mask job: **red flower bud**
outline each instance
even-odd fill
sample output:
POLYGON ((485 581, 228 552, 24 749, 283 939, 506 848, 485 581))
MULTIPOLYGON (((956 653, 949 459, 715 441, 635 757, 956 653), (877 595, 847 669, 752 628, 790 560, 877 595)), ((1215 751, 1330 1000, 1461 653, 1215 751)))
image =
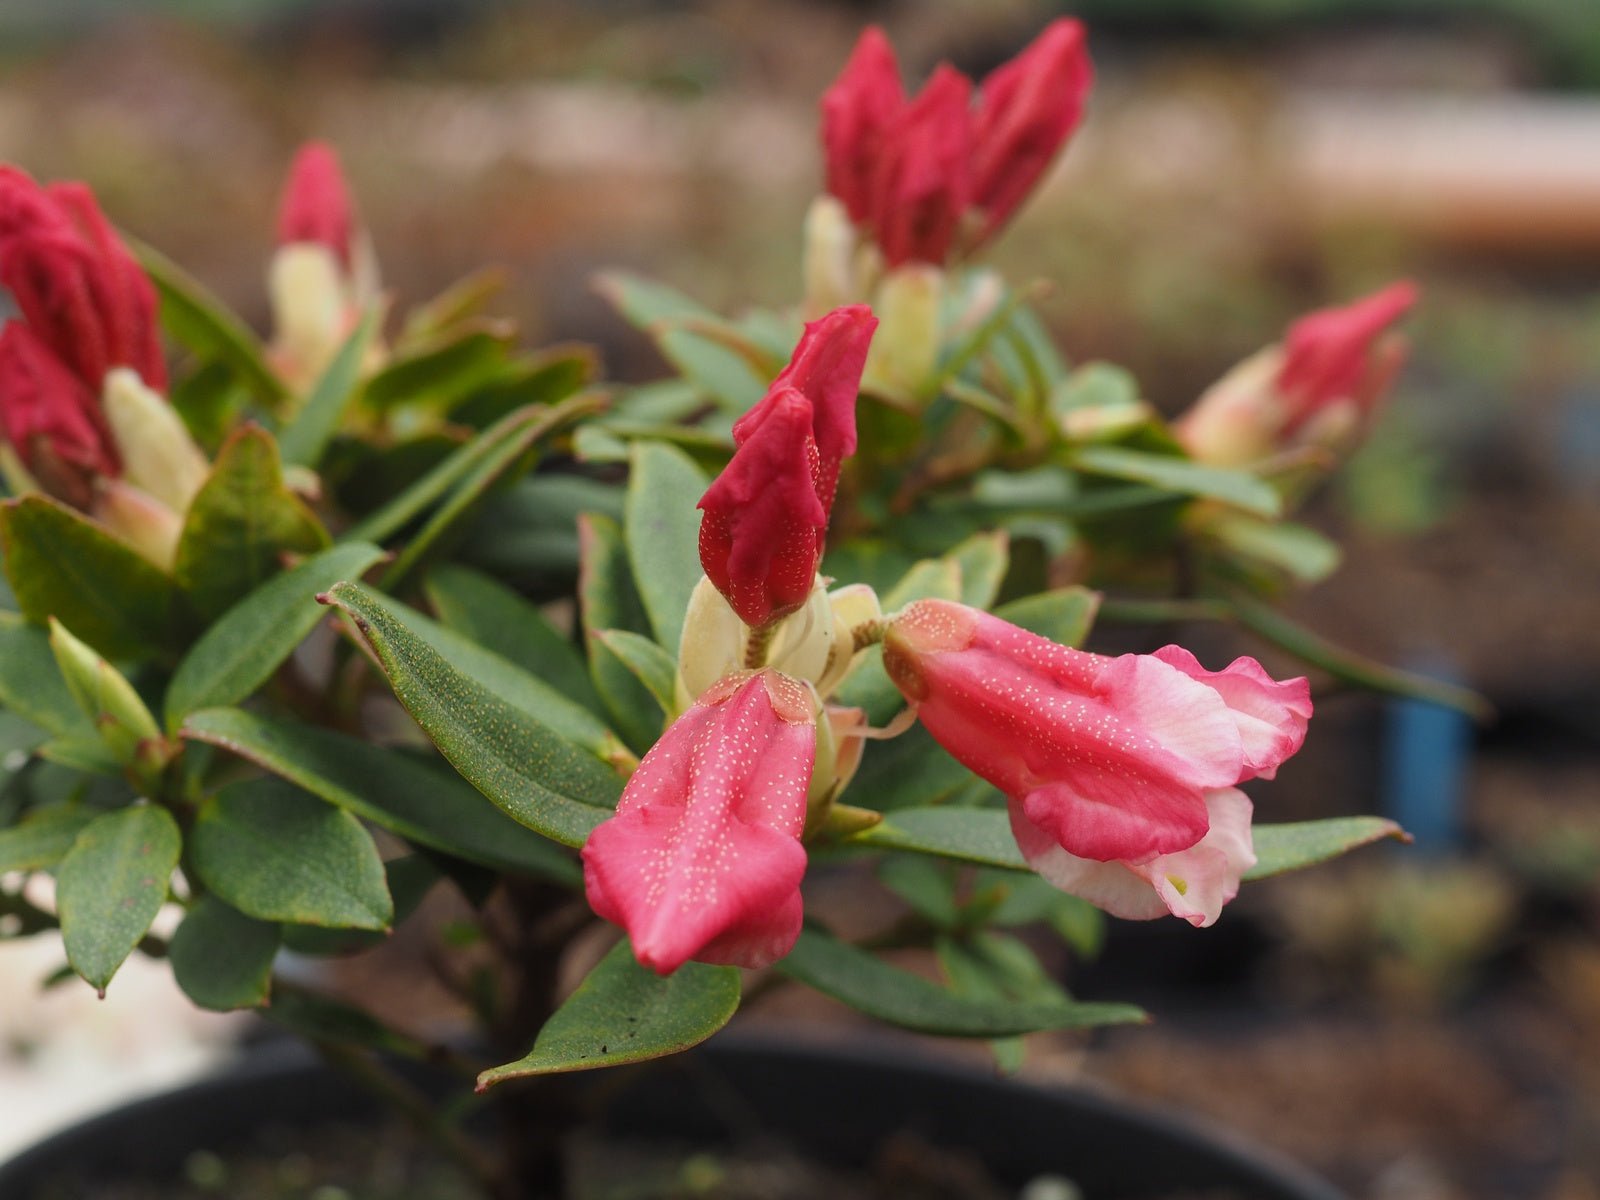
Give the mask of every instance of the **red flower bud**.
POLYGON ((1005 223, 1042 176, 1079 121, 1093 77, 1080 21, 1060 18, 1049 25, 1023 52, 991 73, 981 85, 974 122, 972 203, 985 213, 984 237, 1005 223))
POLYGON ((772 670, 728 676, 714 685, 670 727, 643 758, 620 798, 615 815, 592 831, 582 851, 587 899, 597 914, 626 928, 639 962, 664 976, 690 960, 758 968, 787 955, 800 931, 803 910, 799 891, 807 856, 800 842, 815 751, 815 716, 803 686, 772 670))
POLYGON ((843 202, 852 219, 859 223, 869 220, 874 176, 885 130, 903 110, 906 103, 894 52, 882 30, 876 26, 865 29, 840 75, 821 99, 821 130, 825 160, 827 190, 843 202))
POLYGON ((321 244, 333 251, 348 271, 351 264, 351 244, 354 225, 354 208, 338 158, 326 142, 312 141, 300 146, 290 167, 278 214, 278 240, 280 245, 305 242, 321 244))
POLYGON ((800 609, 810 593, 823 547, 828 513, 817 494, 818 448, 812 433, 813 405, 800 391, 787 387, 764 402, 763 416, 698 504, 704 512, 699 535, 700 559, 706 574, 745 624, 758 628, 800 609))
POLYGON ((0 431, 24 464, 47 491, 83 510, 90 509, 95 478, 119 475, 119 462, 96 399, 74 373, 64 366, 27 325, 14 321, 0 328, 0 431))
POLYGON ((30 328, 96 394, 108 370, 121 365, 135 369, 150 387, 163 390, 167 379, 156 322, 157 298, 154 288, 100 210, 91 192, 83 184, 65 183, 43 188, 15 167, 0 167, 0 283, 10 291, 30 328))
POLYGON ((956 238, 962 217, 972 197, 970 80, 952 67, 941 64, 915 98, 884 132, 871 198, 871 219, 879 248, 890 268, 912 260, 942 265, 956 238))
POLYGON ((732 431, 736 445, 743 445, 765 417, 777 395, 787 387, 800 391, 812 403, 813 433, 819 456, 817 491, 826 513, 831 511, 842 461, 855 452, 857 441, 855 414, 861 377, 878 320, 866 304, 838 308, 806 326, 788 364, 773 383, 766 397, 736 422, 732 431))
POLYGON ((1284 340, 1284 360, 1276 381, 1277 389, 1288 403, 1289 413, 1284 433, 1291 434, 1320 411, 1342 400, 1353 400, 1364 413, 1375 406, 1402 362, 1398 354, 1378 354, 1376 344, 1381 335, 1415 304, 1421 293, 1411 281, 1398 281, 1347 306, 1318 310, 1299 319, 1289 327, 1284 340))

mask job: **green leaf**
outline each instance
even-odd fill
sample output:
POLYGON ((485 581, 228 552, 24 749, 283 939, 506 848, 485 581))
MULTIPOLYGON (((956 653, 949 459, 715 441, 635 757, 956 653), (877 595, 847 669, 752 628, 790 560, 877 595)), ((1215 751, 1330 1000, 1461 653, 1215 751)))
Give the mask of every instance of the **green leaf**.
POLYGON ((284 463, 312 468, 317 466, 358 392, 361 371, 373 336, 381 320, 381 311, 375 308, 367 313, 350 334, 312 388, 300 410, 281 432, 279 446, 284 463))
POLYGON ((94 809, 73 805, 56 805, 32 813, 17 825, 0 830, 0 872, 36 870, 55 866, 67 854, 82 831, 98 814, 94 809))
POLYGON ((1219 512, 1210 516, 1203 526, 1204 533, 1233 553, 1283 571, 1298 583, 1309 585, 1323 580, 1336 570, 1341 560, 1341 551, 1337 543, 1310 527, 1293 522, 1268 521, 1243 513, 1219 512))
POLYGON ((141 941, 167 897, 170 877, 179 859, 182 840, 177 823, 165 809, 142 803, 98 816, 81 831, 57 870, 57 906, 68 961, 80 976, 103 993, 120 965, 141 941))
POLYGON ((52 617, 49 638, 61 673, 79 706, 98 733, 104 747, 111 751, 117 763, 159 771, 172 757, 153 715, 128 679, 52 617))
POLYGON ((682 451, 656 443, 641 443, 634 448, 625 509, 624 535, 634 580, 656 639, 675 659, 690 596, 701 576, 698 541, 701 514, 696 507, 708 485, 707 478, 682 451))
POLYGON ((58 737, 79 739, 96 736, 96 731, 81 710, 57 668, 47 633, 36 625, 29 625, 16 615, 0 612, 0 706, 58 737))
POLYGON ((202 804, 188 840, 193 867, 208 889, 242 913, 258 919, 341 928, 386 929, 394 915, 381 860, 369 834, 353 816, 278 779, 256 779, 228 785, 202 804))
MULTIPOLYGON (((962 938, 940 937, 935 944, 936 955, 941 969, 955 994, 977 1000, 990 1002, 1067 1003, 1071 999, 1049 975, 1026 944, 1012 937, 977 931, 962 938)), ((1021 1069, 1024 1056, 1024 1045, 1020 1037, 1000 1039, 990 1043, 999 1067, 1009 1074, 1021 1069)))
POLYGON ((508 271, 499 267, 489 267, 473 271, 450 285, 430 299, 410 309, 396 344, 412 345, 435 338, 453 327, 478 315, 485 306, 505 289, 509 280, 508 271))
POLYGON ((223 1011, 258 1007, 268 1002, 272 966, 282 939, 278 924, 252 919, 214 897, 205 896, 189 910, 170 941, 169 955, 175 980, 191 1001, 204 1010, 223 1011))
POLYGON ((126 544, 75 512, 43 496, 31 495, 0 505, 0 549, 5 555, 5 569, 24 617, 40 626, 52 615, 109 659, 139 659, 177 644, 190 615, 175 581, 126 544))
POLYGON ((1459 710, 1479 721, 1486 721, 1493 716, 1492 706, 1479 694, 1469 689, 1393 668, 1337 646, 1268 606, 1239 597, 1229 602, 1233 613, 1244 627, 1337 679, 1377 691, 1412 697, 1459 710))
POLYGON ((671 364, 729 411, 741 414, 762 397, 769 381, 753 367, 750 355, 726 343, 743 337, 736 328, 728 327, 715 313, 668 286, 615 270, 600 275, 595 287, 629 322, 644 330, 671 364), (693 330, 720 331, 727 336, 714 338, 693 330))
POLYGON ((955 890, 957 882, 948 865, 923 856, 909 855, 892 855, 882 859, 877 868, 878 879, 915 911, 938 928, 947 929, 954 927, 960 919, 955 890))
POLYGON ((454 772, 406 754, 326 729, 224 708, 193 713, 182 727, 183 737, 226 748, 329 802, 417 844, 499 870, 522 873, 571 886, 581 883, 581 873, 569 852, 508 817, 454 772))
POLYGON ((541 1029, 532 1048, 524 1058, 483 1071, 478 1078, 478 1091, 509 1079, 634 1063, 678 1053, 704 1041, 728 1023, 740 1002, 740 983, 738 969, 690 962, 664 978, 637 964, 626 939, 612 949, 541 1029))
POLYGON ((876 957, 815 928, 803 931, 793 951, 776 965, 782 973, 878 1019, 910 1030, 947 1036, 1001 1037, 1043 1030, 1142 1022, 1146 1014, 1132 1005, 1108 1003, 990 1001, 958 995, 909 972, 888 965, 876 957))
MULTIPOLYGON (((284 947, 294 953, 317 956, 335 956, 357 953, 382 945, 390 935, 382 930, 336 929, 315 926, 290 924, 273 928, 280 930, 284 947)), ((422 854, 410 854, 388 860, 384 863, 386 886, 394 902, 394 925, 399 926, 413 914, 425 896, 443 877, 438 867, 422 854)))
POLYGON ((269 408, 275 408, 289 397, 286 386, 266 364, 254 334, 243 321, 198 282, 163 255, 146 244, 124 236, 160 294, 162 325, 175 339, 202 357, 225 362, 269 408))
POLYGON ((1366 845, 1388 838, 1409 842, 1411 837, 1398 824, 1390 820, 1371 816, 1363 816, 1281 824, 1257 824, 1252 827, 1252 836, 1257 862, 1243 877, 1248 880, 1258 879, 1314 865, 1366 845))
POLYGON ((960 571, 960 603, 982 609, 988 608, 998 594, 1009 564, 1009 536, 1003 531, 973 535, 959 544, 944 557, 956 563, 960 571))
POLYGON ((532 466, 532 453, 537 444, 572 421, 604 408, 604 398, 595 394, 578 395, 556 406, 526 410, 526 417, 511 434, 491 445, 473 462, 448 495, 406 545, 382 578, 383 589, 394 591, 449 534, 453 534, 481 502, 492 487, 532 466))
POLYGON ((589 671, 595 686, 625 743, 636 753, 643 754, 662 732, 653 696, 635 674, 595 635, 603 629, 622 629, 641 635, 649 630, 649 620, 635 586, 620 525, 611 518, 591 512, 578 517, 580 548, 579 599, 581 620, 589 650, 589 671))
POLYGON ((536 354, 520 359, 497 378, 477 388, 449 412, 451 422, 483 429, 513 411, 531 405, 552 405, 591 384, 600 372, 597 355, 591 347, 579 345, 549 347, 536 354))
POLYGON ((1025 871, 1030 870, 1013 837, 1007 812, 1003 809, 982 809, 951 806, 896 810, 877 825, 855 835, 850 841, 889 849, 899 849, 982 865, 1025 871))
POLYGON ((867 742, 862 763, 849 785, 847 801, 885 812, 913 808, 931 807, 945 803, 974 776, 935 742, 922 724, 918 723, 897 737, 867 742))
MULTIPOLYGON (((541 590, 554 578, 568 581, 580 566, 578 516, 584 513, 597 513, 621 520, 624 496, 623 486, 565 473, 550 472, 523 479, 487 498, 457 550, 459 559, 516 585, 524 581, 541 590)), ((595 427, 591 424, 580 426, 573 439, 584 429, 595 427)))
POLYGON ((174 572, 203 615, 216 617, 280 570, 285 553, 309 554, 328 546, 329 535, 309 508, 284 486, 277 445, 265 430, 249 424, 233 434, 219 452, 212 471, 190 505, 177 550, 174 572))
POLYGON ((615 735, 594 714, 507 659, 455 631, 394 600, 368 589, 365 602, 437 653, 458 672, 476 682, 484 690, 526 714, 532 720, 601 759, 610 761, 620 748, 615 735))
POLYGON ((641 635, 624 630, 601 630, 592 635, 632 672, 647 689, 659 705, 663 714, 673 713, 675 706, 675 686, 677 667, 675 660, 655 642, 641 635))
POLYGON ((257 691, 325 615, 315 596, 341 580, 356 578, 382 556, 380 548, 357 542, 338 545, 315 555, 249 593, 214 622, 179 663, 167 690, 165 711, 169 728, 175 728, 188 713, 202 708, 235 704, 257 691))
POLYGON ((397 620, 372 592, 358 585, 343 582, 328 592, 331 601, 348 612, 379 661, 399 699, 461 774, 516 820, 556 841, 579 847, 596 824, 607 818, 621 791, 621 780, 603 763, 518 708, 497 697, 445 659, 397 620))
POLYGON ((994 615, 1064 646, 1079 647, 1087 639, 1101 600, 1100 593, 1076 584, 1016 600, 996 610, 994 615))
POLYGON ((1246 472, 1206 466, 1175 455, 1155 454, 1116 446, 1095 446, 1075 450, 1070 459, 1071 465, 1084 472, 1151 485, 1169 492, 1215 499, 1268 518, 1280 515, 1283 504, 1278 494, 1268 483, 1246 472))
POLYGON ((505 321, 480 319, 466 327, 458 327, 390 362, 370 379, 364 391, 364 404, 375 411, 386 412, 401 406, 425 402, 429 408, 442 413, 505 369, 515 333, 505 321))
POLYGON ((540 608, 488 574, 455 565, 441 565, 430 571, 424 590, 443 624, 499 654, 546 683, 557 692, 601 715, 605 710, 594 688, 585 661, 570 637, 553 626, 540 608))
POLYGON ((1007 870, 983 870, 978 871, 975 889, 990 892, 987 902, 992 904, 986 922, 998 926, 1017 926, 1040 922, 1046 923, 1082 958, 1091 958, 1097 955, 1104 939, 1106 915, 1087 901, 1059 890, 1039 876, 1007 870))

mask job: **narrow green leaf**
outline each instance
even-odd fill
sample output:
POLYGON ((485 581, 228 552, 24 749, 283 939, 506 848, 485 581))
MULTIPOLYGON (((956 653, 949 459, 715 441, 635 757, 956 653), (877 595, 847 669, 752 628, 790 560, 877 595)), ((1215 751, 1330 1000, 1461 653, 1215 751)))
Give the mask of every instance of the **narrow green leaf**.
POLYGON ((31 495, 0 505, 0 551, 4 552, 6 572, 24 617, 40 626, 52 615, 109 659, 140 659, 178 644, 190 616, 175 580, 118 539, 75 512, 41 495, 31 495))
POLYGON ((1173 493, 1217 499, 1246 511, 1269 517, 1281 515, 1282 503, 1278 493, 1266 482, 1246 472, 1206 466, 1175 455, 1154 454, 1118 446, 1095 446, 1074 450, 1070 460, 1072 465, 1085 472, 1154 486, 1173 493))
POLYGON ((370 836, 353 816, 278 779, 257 779, 229 785, 203 803, 188 839, 194 869, 211 892, 244 914, 261 920, 344 928, 383 929, 394 916, 380 858, 370 836))
POLYGON ((407 346, 425 342, 478 315, 485 306, 505 289, 509 281, 509 273, 502 267, 490 267, 474 271, 446 287, 443 291, 409 310, 396 344, 407 346))
POLYGON ((600 630, 593 635, 624 664, 647 689, 657 702, 665 715, 673 712, 675 705, 676 662, 660 645, 646 637, 623 630, 600 630))
POLYGON ((880 860, 876 871, 879 881, 908 905, 915 912, 940 929, 951 929, 958 923, 960 916, 956 895, 957 879, 949 865, 924 856, 912 855, 889 855, 880 860))
POLYGON ((1314 865, 1366 845, 1385 839, 1410 841, 1410 836, 1396 822, 1372 816, 1363 816, 1281 824, 1256 824, 1251 831, 1257 862, 1243 877, 1248 880, 1258 879, 1314 865))
POLYGON ((180 662, 167 689, 165 711, 169 728, 175 728, 189 712, 202 708, 235 704, 255 692, 294 650, 325 614, 315 597, 340 580, 357 578, 383 555, 380 549, 368 543, 345 543, 320 552, 249 593, 214 622, 180 662))
POLYGON ((57 668, 47 633, 36 625, 30 625, 14 614, 0 613, 0 706, 58 737, 78 738, 93 737, 96 732, 76 702, 57 668))
POLYGON ((531 455, 537 444, 577 418, 604 409, 604 398, 596 394, 578 395, 556 406, 535 408, 513 434, 490 447, 478 458, 407 544, 383 576, 382 585, 385 590, 396 590, 447 536, 453 534, 482 501, 491 488, 531 466, 531 455))
POLYGON ((777 964, 778 971, 877 1019, 911 1030, 947 1036, 1001 1037, 1043 1030, 1142 1022, 1146 1014, 1132 1005, 1110 1003, 992 1001, 958 995, 909 972, 891 966, 876 957, 815 928, 804 930, 790 955, 777 964))
POLYGON ((738 970, 690 962, 664 978, 636 963, 626 940, 617 944, 592 971, 540 1031, 530 1052, 522 1059, 489 1069, 478 1076, 479 1092, 508 1079, 634 1063, 681 1052, 709 1038, 730 1020, 741 998, 738 970))
POLYGON ((882 822, 854 836, 850 842, 938 856, 954 860, 1024 871, 1029 870, 1012 834, 1008 814, 1004 809, 985 809, 950 807, 896 810, 882 822))
POLYGON ((849 785, 848 802, 886 812, 943 805, 974 776, 939 746, 921 723, 917 723, 895 738, 868 741, 861 765, 849 785))
POLYGON ((98 815, 97 810, 76 805, 60 805, 49 807, 31 814, 18 824, 0 830, 0 872, 36 870, 55 866, 68 852, 84 828, 98 815))
MULTIPOLYGON (((398 927, 411 916, 429 891, 444 878, 438 866, 423 854, 409 854, 384 862, 386 885, 394 903, 394 925, 398 927)), ((294 953, 318 956, 336 956, 358 953, 383 944, 389 935, 384 931, 328 928, 318 926, 289 924, 280 927, 284 947, 294 953)))
POLYGON ((581 623, 587 634, 590 675, 614 725, 630 749, 642 755, 662 732, 653 696, 635 674, 594 634, 607 629, 622 629, 641 635, 648 633, 650 623, 636 589, 620 525, 599 513, 586 513, 578 518, 580 546, 579 597, 581 623))
POLYGON ((348 612, 378 659, 399 699, 460 773, 513 818, 552 839, 573 846, 581 845, 593 827, 606 818, 621 792, 621 781, 605 764, 465 675, 399 622, 372 592, 358 585, 343 582, 328 592, 331 602, 348 612))
POLYGON ((1101 600, 1099 593, 1078 585, 1073 585, 1016 600, 995 610, 995 615, 1032 632, 1068 647, 1080 647, 1088 636, 1101 600))
POLYGON ((360 374, 373 336, 381 320, 381 310, 373 309, 357 324, 312 388, 300 410, 280 433, 280 450, 284 464, 316 468, 351 404, 359 393, 360 374))
POLYGON ((1283 571, 1299 584, 1310 585, 1325 579, 1337 569, 1341 559, 1341 550, 1336 542, 1308 526, 1286 521, 1267 521, 1245 513, 1219 512, 1210 516, 1203 526, 1204 534, 1234 553, 1283 571))
POLYGON ((443 412, 504 370, 514 342, 514 330, 505 322, 482 318, 444 333, 394 359, 371 378, 364 391, 365 406, 383 413, 409 404, 424 404, 433 411, 443 412))
POLYGON ((170 877, 179 857, 182 839, 177 824, 167 810, 143 803, 110 812, 96 818, 81 831, 57 870, 57 905, 67 957, 74 970, 91 985, 103 992, 124 960, 142 940, 167 897, 170 877))
POLYGON ((624 534, 633 576, 657 642, 675 657, 690 596, 702 574, 698 548, 700 513, 696 507, 708 485, 707 478, 682 451, 656 443, 643 443, 634 447, 625 511, 624 534))
POLYGON ((185 738, 223 747, 296 784, 324 800, 414 842, 494 869, 523 873, 575 887, 582 875, 569 851, 511 819, 452 770, 334 731, 223 707, 192 713, 181 730, 185 738))
POLYGON ((585 661, 570 636, 557 629, 538 607, 493 577, 469 568, 448 564, 430 570, 425 586, 427 596, 443 624, 510 660, 560 693, 601 715, 605 710, 594 688, 585 661))
POLYGON ((441 656, 459 673, 474 680, 482 689, 521 711, 562 738, 609 762, 618 749, 617 737, 593 713, 506 658, 459 633, 394 600, 368 589, 365 601, 441 656))
POLYGON ((187 913, 170 941, 169 955, 175 980, 191 1001, 204 1010, 223 1011, 259 1007, 268 1001, 273 963, 281 942, 280 926, 248 917, 213 896, 201 898, 187 913))
POLYGON ((1340 680, 1373 690, 1412 697, 1459 710, 1481 722, 1491 719, 1494 710, 1486 699, 1472 690, 1393 668, 1337 646, 1266 605, 1240 597, 1228 602, 1240 623, 1259 636, 1340 680))
POLYGON ((198 282, 161 253, 143 243, 123 235, 158 290, 160 296, 162 325, 175 339, 201 356, 225 362, 269 408, 276 408, 288 398, 287 388, 266 363, 255 335, 244 322, 198 282))
POLYGON ((964 540, 945 556, 956 563, 960 571, 960 602, 981 609, 987 609, 998 594, 1009 564, 1009 536, 1003 531, 977 534, 964 540))
POLYGON ((283 557, 288 553, 309 554, 328 546, 328 533, 307 506, 284 485, 277 445, 265 430, 249 424, 234 433, 219 452, 212 471, 190 505, 177 551, 174 572, 202 614, 215 618, 281 569, 283 557))
POLYGON ((549 347, 534 355, 519 359, 497 378, 475 389, 449 411, 451 422, 484 429, 515 410, 531 405, 552 405, 590 385, 599 374, 598 358, 592 347, 579 345, 549 347))

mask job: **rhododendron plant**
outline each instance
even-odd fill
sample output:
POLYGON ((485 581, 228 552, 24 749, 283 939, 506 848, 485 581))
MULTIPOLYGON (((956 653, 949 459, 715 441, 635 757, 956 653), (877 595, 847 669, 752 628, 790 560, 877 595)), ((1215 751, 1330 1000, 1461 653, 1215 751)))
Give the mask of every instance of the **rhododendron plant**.
MULTIPOLYGON (((919 1033, 1003 1039, 1012 1066, 1016 1034, 1140 1020, 1132 1005, 1078 1001, 1053 980, 1052 931, 1113 915, 1211 925, 1250 878, 1306 866, 1400 831, 1380 818, 1273 821, 1312 712, 1311 683, 1242 656, 1214 671, 1180 646, 1197 620, 1232 622, 1322 676, 1473 708, 1472 695, 1355 660, 1267 607, 1291 585, 1334 569, 1337 547, 1282 517, 1295 493, 1274 461, 1364 423, 1400 361, 1391 326, 1416 299, 1409 284, 1305 319, 1181 422, 1166 423, 1127 370, 1068 362, 1033 303, 1042 290, 974 263, 973 255, 1017 211, 1079 123, 1091 77, 1081 26, 1063 19, 977 85, 946 65, 908 98, 886 36, 869 29, 822 105, 826 187, 795 243, 808 294, 728 321, 665 285, 610 273, 599 288, 680 373, 662 386, 604 385, 588 348, 529 349, 493 307, 494 274, 475 274, 391 322, 349 188, 329 147, 309 143, 289 169, 268 285, 275 327, 264 337, 151 247, 129 251, 86 190, 0 168, 0 278, 21 316, 0 330, 0 558, 0 706, 13 721, 0 822, 0 933, 59 930, 70 970, 115 1002, 117 969, 134 952, 156 954, 200 1007, 249 1010, 313 1037, 382 1082, 375 1044, 458 1069, 479 1088, 686 1050, 733 1019, 752 968, 767 986, 803 984, 919 1033), (357 954, 413 913, 432 887, 454 887, 459 917, 427 958, 469 1022, 437 1046, 359 1009, 326 977, 278 957, 357 954), (817 885, 875 869, 886 891, 842 924, 817 885), (976 964, 936 979, 875 956, 887 941, 910 955, 937 945, 976 964), (1019 938, 997 916, 1014 892, 1038 927, 1019 938)), ((442 1115, 427 1124, 495 1196, 557 1195, 565 1104, 546 1104, 540 1140, 511 1140, 493 1165, 442 1115)))

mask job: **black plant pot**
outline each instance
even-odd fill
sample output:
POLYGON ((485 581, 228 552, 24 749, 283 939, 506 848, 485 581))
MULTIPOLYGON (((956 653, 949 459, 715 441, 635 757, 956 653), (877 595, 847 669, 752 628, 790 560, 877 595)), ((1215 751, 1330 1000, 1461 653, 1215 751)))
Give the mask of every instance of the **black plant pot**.
MULTIPOLYGON (((597 1073, 588 1080, 607 1083, 595 1118, 599 1131, 625 1138, 659 1138, 713 1148, 759 1135, 830 1166, 867 1165, 888 1139, 908 1134, 941 1149, 970 1151, 998 1183, 1016 1188, 1041 1175, 1065 1176, 1080 1187, 1086 1200, 1154 1200, 1172 1193, 1218 1195, 1234 1200, 1343 1200, 1339 1191, 1284 1160, 1179 1120, 1088 1093, 1009 1081, 957 1066, 875 1049, 804 1046, 726 1035, 691 1053, 620 1073, 597 1073)), ((262 1123, 307 1128, 376 1112, 374 1102, 359 1086, 282 1044, 248 1058, 224 1075, 115 1110, 56 1135, 0 1167, 0 1198, 28 1200, 51 1180, 172 1179, 195 1148, 226 1149, 262 1123)))

